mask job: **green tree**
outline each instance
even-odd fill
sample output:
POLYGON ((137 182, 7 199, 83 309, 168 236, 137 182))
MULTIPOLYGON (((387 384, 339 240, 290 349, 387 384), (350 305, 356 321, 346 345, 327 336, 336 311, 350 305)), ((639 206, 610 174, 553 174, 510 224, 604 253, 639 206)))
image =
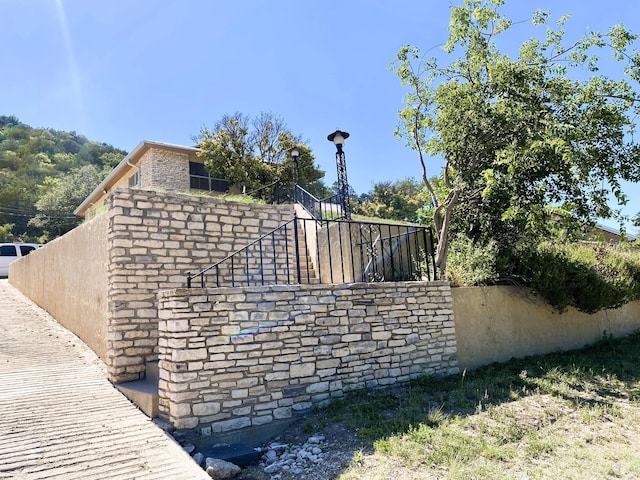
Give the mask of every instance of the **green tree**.
POLYGON ((412 178, 393 182, 389 181, 375 183, 370 191, 359 196, 357 213, 368 216, 389 219, 404 221, 418 222, 421 210, 426 207, 431 200, 428 196, 424 184, 412 178))
POLYGON ((74 210, 91 192, 100 181, 100 172, 95 165, 86 165, 59 177, 47 177, 39 188, 43 191, 35 205, 38 212, 30 221, 31 225, 41 228, 44 232, 47 240, 60 236, 76 226, 81 222, 80 218, 73 215, 74 210))
MULTIPOLYGON (((309 147, 304 144, 295 142, 293 138, 285 137, 281 145, 288 151, 295 145, 298 149, 299 153, 298 162, 298 184, 318 199, 322 199, 332 194, 331 191, 326 187, 322 180, 325 174, 315 163, 315 158, 309 147)), ((294 184, 294 163, 292 157, 288 154, 278 166, 277 174, 281 184, 286 186, 294 184)))
POLYGON ((599 52, 608 51, 625 66, 630 78, 638 80, 640 59, 632 48, 637 36, 621 26, 612 27, 606 34, 593 32, 572 41, 565 41, 564 16, 555 27, 548 25, 548 14, 537 10, 532 17, 534 26, 547 26, 544 38, 525 40, 514 58, 501 51, 497 44, 498 38, 512 28, 512 22, 498 12, 504 0, 464 0, 463 5, 452 8, 448 39, 444 47, 446 61, 424 57, 418 47, 405 46, 400 49, 393 67, 403 85, 409 89, 397 134, 417 152, 423 171, 423 180, 434 202, 434 223, 438 238, 437 266, 444 271, 452 222, 464 225, 475 239, 485 241, 495 238, 500 248, 508 248, 524 236, 535 237, 545 232, 549 205, 563 205, 576 220, 591 222, 597 217, 612 217, 617 213, 606 201, 611 192, 621 204, 626 201, 620 180, 638 181, 640 174, 637 146, 628 142, 637 97, 628 80, 614 80, 598 74, 599 52), (448 193, 444 202, 439 198, 427 175, 427 155, 444 158, 442 178, 448 193), (580 80, 574 69, 589 70, 589 78, 580 80))
POLYGON ((12 230, 14 225, 12 224, 3 224, 5 225, 0 225, 0 241, 3 242, 9 242, 13 241, 14 237, 12 233, 12 230))
POLYGON ((324 172, 318 169, 313 162, 314 158, 308 146, 297 136, 292 133, 281 118, 269 113, 262 113, 253 120, 241 113, 230 115, 226 114, 220 120, 216 121, 211 129, 204 127, 197 138, 200 150, 199 154, 203 159, 208 170, 212 176, 225 179, 231 184, 246 191, 256 190, 280 178, 284 185, 293 182, 293 168, 286 152, 296 144, 300 149, 301 153, 299 160, 299 178, 301 185, 306 184, 316 188, 315 184, 324 176, 324 172))
MULTIPOLYGON (((51 214, 45 228, 41 211, 35 207, 41 196, 49 196, 49 189, 56 186, 56 180, 88 164, 93 164, 100 172, 100 178, 104 177, 127 153, 104 143, 92 142, 74 132, 64 132, 48 129, 33 128, 20 122, 15 116, 0 116, 0 225, 12 225, 10 233, 16 239, 37 240, 46 233, 50 238, 56 232, 67 231, 71 222, 66 217, 71 215, 73 208, 62 216, 51 214), (53 221, 59 221, 60 225, 54 228, 53 221), (39 213, 40 217, 35 221, 30 220, 39 213)), ((99 183, 94 182, 83 186, 77 190, 82 192, 93 189, 99 183)), ((69 178, 63 178, 62 183, 66 182, 69 178)))

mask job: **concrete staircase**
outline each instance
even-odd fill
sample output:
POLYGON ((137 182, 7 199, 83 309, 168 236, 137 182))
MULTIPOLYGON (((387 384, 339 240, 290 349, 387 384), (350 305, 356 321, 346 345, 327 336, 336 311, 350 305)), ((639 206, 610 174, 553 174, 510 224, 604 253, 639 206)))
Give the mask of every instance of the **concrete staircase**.
MULTIPOLYGON (((306 236, 304 232, 304 228, 299 229, 300 234, 298 239, 298 243, 300 262, 300 284, 316 284, 320 283, 315 267, 316 259, 312 258, 307 247, 306 240, 306 236)), ((295 278, 297 279, 297 275, 295 257, 293 258, 293 270, 295 278)))
POLYGON ((152 419, 158 415, 158 396, 159 369, 157 361, 146 363, 145 377, 143 380, 119 383, 114 386, 144 413, 152 419))

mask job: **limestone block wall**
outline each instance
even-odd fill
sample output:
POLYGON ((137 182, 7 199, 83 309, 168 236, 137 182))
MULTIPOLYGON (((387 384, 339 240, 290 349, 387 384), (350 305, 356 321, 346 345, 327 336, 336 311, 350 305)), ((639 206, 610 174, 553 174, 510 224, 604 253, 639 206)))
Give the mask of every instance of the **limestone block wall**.
POLYGON ((189 161, 195 159, 195 154, 190 154, 153 148, 150 148, 139 161, 141 188, 162 188, 168 191, 188 192, 190 189, 189 166, 189 161))
POLYGON ((209 197, 194 197, 134 189, 118 189, 113 194, 107 232, 109 257, 107 270, 109 307, 107 335, 107 364, 112 381, 117 382, 139 379, 145 372, 145 363, 158 359, 158 315, 156 299, 158 289, 185 287, 187 272, 197 272, 214 263, 293 217, 292 205, 275 206, 227 202, 209 197))
POLYGON ((160 415, 180 429, 198 428, 205 432, 225 432, 290 418, 349 389, 381 387, 409 380, 421 374, 445 375, 457 372, 457 354, 450 286, 445 282, 407 282, 400 283, 266 286, 234 288, 165 290, 159 293, 160 371, 160 415))

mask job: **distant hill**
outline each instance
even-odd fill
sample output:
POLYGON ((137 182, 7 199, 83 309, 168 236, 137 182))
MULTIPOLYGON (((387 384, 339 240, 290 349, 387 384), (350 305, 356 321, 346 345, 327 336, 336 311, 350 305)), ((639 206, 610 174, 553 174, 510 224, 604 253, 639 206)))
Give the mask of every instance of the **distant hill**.
POLYGON ((127 153, 108 144, 91 141, 75 132, 57 131, 52 129, 34 128, 21 122, 14 116, 0 116, 0 241, 25 240, 44 242, 63 234, 75 227, 81 220, 73 215, 74 209, 124 157, 127 153))

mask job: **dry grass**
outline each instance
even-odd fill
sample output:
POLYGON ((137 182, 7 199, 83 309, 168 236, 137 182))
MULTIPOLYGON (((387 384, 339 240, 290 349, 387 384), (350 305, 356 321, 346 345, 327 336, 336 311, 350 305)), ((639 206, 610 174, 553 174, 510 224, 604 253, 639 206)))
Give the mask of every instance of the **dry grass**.
POLYGON ((420 379, 408 386, 392 392, 354 393, 344 400, 335 402, 320 414, 328 421, 346 421, 358 431, 364 447, 345 468, 339 479, 573 479, 640 478, 640 333, 621 340, 605 340, 598 345, 585 350, 530 358, 493 366, 443 379, 420 379))

